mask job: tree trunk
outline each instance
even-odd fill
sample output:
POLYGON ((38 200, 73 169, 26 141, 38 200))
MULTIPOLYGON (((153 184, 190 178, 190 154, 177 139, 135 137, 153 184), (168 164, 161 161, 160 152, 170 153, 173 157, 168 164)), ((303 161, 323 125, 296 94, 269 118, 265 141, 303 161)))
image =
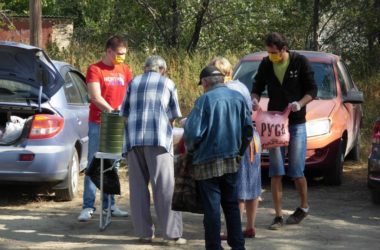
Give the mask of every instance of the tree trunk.
POLYGON ((41 47, 43 46, 42 41, 42 17, 41 0, 30 0, 29 3, 29 7, 30 15, 29 20, 30 18, 30 44, 37 47, 41 47))
POLYGON ((187 52, 190 53, 194 52, 197 46, 199 39, 202 27, 203 27, 203 22, 204 16, 208 8, 209 4, 209 0, 203 0, 202 3, 201 7, 197 15, 196 20, 194 31, 191 39, 189 43, 187 48, 187 52))
POLYGON ((312 49, 316 51, 320 50, 319 49, 318 37, 319 19, 320 0, 314 0, 313 15, 312 25, 312 29, 313 35, 312 33, 313 38, 312 39, 312 49))
POLYGON ((172 14, 171 18, 172 22, 172 30, 170 38, 170 42, 169 46, 172 48, 178 48, 179 44, 179 33, 178 29, 179 25, 179 20, 180 14, 179 12, 177 0, 172 0, 171 8, 172 14))

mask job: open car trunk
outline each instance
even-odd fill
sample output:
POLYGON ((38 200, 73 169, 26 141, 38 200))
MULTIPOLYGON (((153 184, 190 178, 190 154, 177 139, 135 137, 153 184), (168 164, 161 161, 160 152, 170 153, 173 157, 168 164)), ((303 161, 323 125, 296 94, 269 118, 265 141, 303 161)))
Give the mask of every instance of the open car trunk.
POLYGON ((19 143, 28 137, 34 116, 36 114, 54 114, 54 112, 50 110, 45 108, 41 109, 41 113, 37 107, 4 106, 0 106, 0 145, 11 145, 19 143))

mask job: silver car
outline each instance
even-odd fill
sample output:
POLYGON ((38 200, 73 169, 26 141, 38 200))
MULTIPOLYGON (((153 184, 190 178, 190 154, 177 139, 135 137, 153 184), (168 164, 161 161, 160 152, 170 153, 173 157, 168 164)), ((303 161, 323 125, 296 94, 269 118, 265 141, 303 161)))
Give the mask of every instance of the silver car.
POLYGON ((76 69, 67 63, 50 60, 42 49, 24 44, 0 41, 0 183, 25 184, 37 185, 48 184, 55 193, 57 200, 70 201, 77 195, 79 173, 87 166, 88 138, 88 99, 84 76, 76 69))

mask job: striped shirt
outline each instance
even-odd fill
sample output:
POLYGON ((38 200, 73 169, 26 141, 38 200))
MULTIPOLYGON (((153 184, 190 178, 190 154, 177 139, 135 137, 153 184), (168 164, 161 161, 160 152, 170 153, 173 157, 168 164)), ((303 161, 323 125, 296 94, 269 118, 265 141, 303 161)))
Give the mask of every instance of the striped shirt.
POLYGON ((174 82, 168 78, 156 72, 147 72, 135 77, 130 83, 127 89, 126 94, 120 112, 121 116, 127 117, 125 129, 124 152, 129 152, 134 146, 161 146, 173 155, 173 130, 171 124, 171 120, 181 117, 181 113, 178 100, 176 88, 174 82))

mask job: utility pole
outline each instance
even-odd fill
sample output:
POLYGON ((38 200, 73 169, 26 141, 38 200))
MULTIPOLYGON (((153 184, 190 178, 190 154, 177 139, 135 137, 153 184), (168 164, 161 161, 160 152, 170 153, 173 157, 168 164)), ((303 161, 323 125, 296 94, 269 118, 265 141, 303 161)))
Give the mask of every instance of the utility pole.
POLYGON ((41 0, 29 0, 29 10, 30 14, 29 16, 29 20, 30 28, 29 26, 30 32, 30 45, 32 45, 38 47, 42 47, 42 17, 41 0))

